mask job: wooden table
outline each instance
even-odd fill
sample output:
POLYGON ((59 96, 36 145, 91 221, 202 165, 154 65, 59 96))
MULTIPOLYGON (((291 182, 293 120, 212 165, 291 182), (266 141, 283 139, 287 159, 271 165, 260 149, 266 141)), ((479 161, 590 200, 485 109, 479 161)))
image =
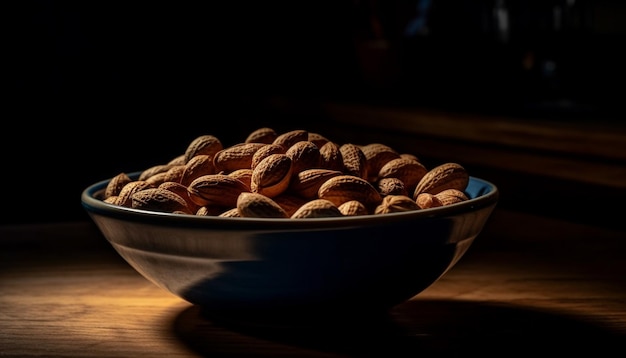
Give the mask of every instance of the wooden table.
POLYGON ((84 222, 0 227, 0 357, 224 357, 239 356, 264 357, 454 357, 470 354, 486 357, 513 357, 534 354, 591 354, 595 357, 624 356, 626 336, 626 233, 496 209, 484 231, 460 263, 426 291, 381 317, 368 316, 312 321, 300 320, 296 317, 262 321, 244 317, 230 318, 207 316, 196 307, 158 288, 138 274, 115 253, 91 222, 84 222))

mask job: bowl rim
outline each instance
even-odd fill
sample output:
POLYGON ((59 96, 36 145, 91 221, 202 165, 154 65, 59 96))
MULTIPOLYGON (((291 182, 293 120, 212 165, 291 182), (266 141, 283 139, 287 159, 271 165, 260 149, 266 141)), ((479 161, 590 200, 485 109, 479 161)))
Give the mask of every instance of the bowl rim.
MULTIPOLYGON (((178 214, 130 208, 107 203, 97 197, 98 194, 103 192, 111 178, 99 181, 88 186, 81 192, 81 204, 90 216, 104 216, 122 220, 148 223, 166 226, 197 226, 209 228, 225 228, 230 227, 247 228, 290 229, 298 230, 305 229, 315 229, 339 227, 343 228, 359 226, 385 224, 398 221, 417 220, 428 218, 447 218, 489 207, 493 208, 499 200, 499 188, 490 181, 476 177, 470 175, 468 186, 474 182, 487 188, 480 195, 465 201, 440 207, 385 214, 335 217, 294 219, 290 218, 251 218, 235 217, 201 216, 190 214, 178 214)), ((140 176, 141 172, 132 172, 127 175, 134 180, 140 176)))

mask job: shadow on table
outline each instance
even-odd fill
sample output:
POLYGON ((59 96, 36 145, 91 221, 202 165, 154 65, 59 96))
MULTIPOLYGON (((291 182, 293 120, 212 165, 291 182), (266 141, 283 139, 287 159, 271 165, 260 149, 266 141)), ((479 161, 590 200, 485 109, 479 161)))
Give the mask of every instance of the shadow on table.
POLYGON ((561 356, 568 354, 591 354, 595 357, 616 356, 625 352, 623 345, 626 336, 611 331, 607 328, 578 318, 533 310, 522 307, 464 301, 428 300, 416 300, 407 302, 382 315, 339 316, 313 312, 304 316, 298 315, 259 314, 225 315, 202 311, 198 306, 192 306, 180 312, 173 322, 174 333, 187 347, 204 356, 244 356, 261 357, 294 356, 424 357, 457 357, 463 355, 475 355, 483 357, 515 357, 551 353, 561 356))

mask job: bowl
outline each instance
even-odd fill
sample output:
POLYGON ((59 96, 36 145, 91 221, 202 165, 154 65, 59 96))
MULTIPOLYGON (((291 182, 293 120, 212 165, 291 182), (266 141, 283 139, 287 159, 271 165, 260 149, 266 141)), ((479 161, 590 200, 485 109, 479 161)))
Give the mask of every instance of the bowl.
MULTIPOLYGON (((430 286, 458 262, 484 227, 498 200, 498 189, 493 183, 471 176, 466 191, 469 199, 460 203, 434 208, 385 214, 324 218, 292 219, 202 216, 174 214, 136 209, 109 204, 99 199, 109 180, 100 181, 86 188, 81 195, 82 205, 111 246, 138 272, 154 284, 191 303, 207 310, 230 311, 317 311, 376 311, 387 310, 410 299, 430 286)), ((137 178, 139 172, 128 174, 132 178, 137 178)))

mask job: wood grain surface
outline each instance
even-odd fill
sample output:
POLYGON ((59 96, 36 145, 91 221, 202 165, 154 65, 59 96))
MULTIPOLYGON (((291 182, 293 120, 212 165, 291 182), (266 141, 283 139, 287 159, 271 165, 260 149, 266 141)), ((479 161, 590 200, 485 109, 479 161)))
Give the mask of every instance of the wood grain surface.
POLYGON ((505 211, 496 210, 475 244, 454 268, 426 291, 380 316, 364 312, 358 316, 317 315, 280 317, 221 316, 218 312, 205 312, 157 287, 137 273, 118 256, 90 222, 0 227, 0 357, 388 357, 457 357, 474 354, 486 357, 516 357, 539 353, 591 354, 595 357, 623 355, 626 336, 626 245, 624 232, 505 211))

